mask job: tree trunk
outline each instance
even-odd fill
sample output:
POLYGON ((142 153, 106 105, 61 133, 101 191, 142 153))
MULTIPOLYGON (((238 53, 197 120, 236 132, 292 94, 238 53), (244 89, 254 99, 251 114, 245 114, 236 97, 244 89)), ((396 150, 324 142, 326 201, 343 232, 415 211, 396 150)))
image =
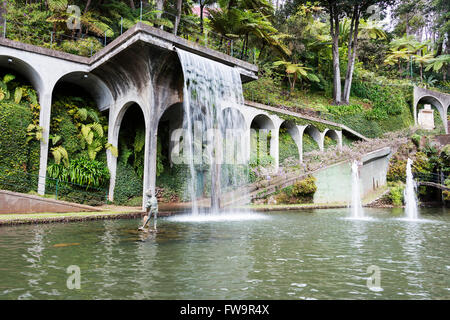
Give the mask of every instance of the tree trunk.
POLYGON ((130 0, 130 6, 132 10, 135 10, 135 5, 133 0, 130 0))
POLYGON ((180 23, 182 7, 182 0, 177 0, 176 5, 177 12, 174 28, 173 32, 175 36, 176 34, 177 36, 178 28, 180 23))
POLYGON ((156 10, 161 11, 156 14, 156 15, 159 20, 161 17, 164 6, 164 4, 165 0, 156 0, 156 10))
POLYGON ((203 34, 204 29, 203 22, 203 14, 204 6, 205 6, 204 4, 200 2, 200 23, 201 33, 203 34))
POLYGON ((337 105, 341 104, 341 84, 340 73, 339 50, 339 16, 335 3, 330 6, 330 31, 332 39, 332 49, 333 71, 333 104, 337 105))
POLYGON ((349 100, 354 69, 354 63, 355 65, 357 46, 358 42, 359 22, 359 14, 360 16, 359 8, 355 5, 354 13, 352 19, 354 18, 354 29, 352 30, 353 34, 353 39, 348 52, 348 58, 347 69, 344 87, 343 98, 343 104, 349 104, 349 100))

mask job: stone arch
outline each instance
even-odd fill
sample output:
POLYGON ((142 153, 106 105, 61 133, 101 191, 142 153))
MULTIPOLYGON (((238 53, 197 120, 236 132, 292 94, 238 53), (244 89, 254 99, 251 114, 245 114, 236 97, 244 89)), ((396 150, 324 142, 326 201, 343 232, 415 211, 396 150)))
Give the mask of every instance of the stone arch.
MULTIPOLYGON (((302 149, 302 135, 298 127, 293 121, 289 120, 284 120, 284 121, 280 123, 278 130, 279 132, 284 128, 285 128, 295 143, 297 147, 298 156, 298 160, 301 161, 302 159, 301 155, 302 149)), ((280 156, 280 158, 280 163, 282 160, 280 156)), ((279 133, 279 137, 280 139, 280 135, 279 133)))
POLYGON ((418 108, 421 103, 433 105, 439 113, 439 114, 444 126, 445 132, 448 133, 447 114, 447 110, 448 108, 442 100, 437 97, 429 95, 423 95, 425 96, 418 97, 416 104, 415 113, 415 119, 419 118, 418 117, 418 114, 420 110, 418 108))
POLYGON ((275 126, 273 120, 267 115, 263 113, 259 113, 254 116, 253 117, 251 122, 250 125, 251 126, 252 126, 254 122, 260 129, 266 129, 271 130, 275 129, 275 126))
POLYGON ((102 111, 109 109, 113 103, 113 96, 111 92, 104 82, 96 75, 91 73, 79 71, 75 71, 66 74, 60 77, 56 82, 53 88, 53 94, 58 85, 63 83, 67 83, 75 85, 82 88, 85 92, 89 94, 96 103, 99 110, 102 111))
POLYGON ((327 136, 336 141, 337 145, 339 150, 342 150, 342 131, 331 129, 326 128, 323 133, 322 131, 324 146, 325 149, 325 137, 327 136))
POLYGON ((249 145, 250 149, 249 155, 255 156, 259 159, 265 154, 269 155, 274 158, 277 166, 278 152, 278 130, 275 130, 275 125, 272 119, 267 115, 263 113, 259 113, 254 116, 250 124, 249 137, 250 135, 250 141, 249 145), (270 132, 270 140, 267 139, 270 132), (256 136, 258 138, 256 141, 256 136))
POLYGON ((167 160, 171 167, 173 164, 171 154, 174 147, 175 143, 171 138, 174 131, 178 129, 182 129, 183 123, 184 112, 182 102, 177 102, 164 109, 164 111, 157 120, 157 140, 162 144, 163 151, 168 151, 165 155, 167 160), (165 150, 163 147, 167 147, 167 150, 165 150), (162 141, 167 139, 169 141, 162 141))
POLYGON ((415 86, 414 88, 413 111, 414 119, 416 126, 418 122, 417 120, 418 110, 417 109, 420 101, 428 104, 432 104, 438 111, 444 124, 445 131, 448 135, 447 111, 450 105, 450 95, 443 93, 423 88, 415 86))
POLYGON ((44 89, 44 82, 39 72, 28 63, 23 60, 10 56, 0 55, 0 67, 11 70, 17 73, 28 80, 32 84, 33 88, 37 91, 38 95, 43 93, 44 89))
POLYGON ((323 138, 324 137, 323 133, 321 133, 319 129, 318 129, 313 125, 312 124, 308 124, 304 129, 302 133, 303 136, 305 133, 311 136, 313 140, 317 143, 318 146, 320 151, 323 151, 324 147, 323 138))
MULTIPOLYGON (((123 120, 130 107, 136 105, 142 113, 145 126, 145 140, 144 161, 143 194, 144 194, 149 185, 149 172, 148 168, 149 164, 148 158, 149 140, 150 133, 149 132, 149 120, 144 108, 143 109, 142 103, 136 100, 132 100, 125 103, 119 108, 115 114, 110 114, 110 124, 114 124, 109 128, 108 141, 114 146, 119 147, 118 145, 119 135, 123 120)), ((108 150, 107 154, 108 168, 110 172, 109 199, 110 201, 114 201, 114 191, 116 183, 117 163, 117 159, 108 150)), ((143 207, 145 200, 146 197, 143 197, 143 207)), ((120 156, 120 149, 119 154, 120 156)))

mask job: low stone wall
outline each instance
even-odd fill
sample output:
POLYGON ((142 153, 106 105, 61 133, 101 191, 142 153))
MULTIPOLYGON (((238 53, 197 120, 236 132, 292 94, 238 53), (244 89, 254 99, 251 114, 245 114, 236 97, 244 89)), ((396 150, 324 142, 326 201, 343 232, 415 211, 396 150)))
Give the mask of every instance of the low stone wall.
MULTIPOLYGON (((347 161, 330 166, 313 174, 316 179, 317 190, 312 201, 316 204, 335 203, 350 203, 352 191, 351 162, 347 161)), ((363 164, 359 171, 360 179, 361 197, 363 198, 379 188, 386 185, 386 177, 391 151, 389 147, 369 153, 365 155, 361 160, 363 164)))
POLYGON ((102 211, 97 208, 89 206, 51 199, 44 198, 37 196, 13 192, 4 190, 0 190, 0 214, 27 213, 37 213, 50 212, 54 213, 77 212, 98 211, 102 211))

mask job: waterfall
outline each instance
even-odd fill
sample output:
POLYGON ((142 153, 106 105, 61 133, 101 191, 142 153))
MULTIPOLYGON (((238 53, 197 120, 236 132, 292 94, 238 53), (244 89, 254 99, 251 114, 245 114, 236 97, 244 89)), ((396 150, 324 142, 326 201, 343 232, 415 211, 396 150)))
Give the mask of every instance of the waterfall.
POLYGON ((354 160, 352 164, 351 170, 352 172, 352 189, 351 212, 351 217, 357 219, 359 219, 364 218, 364 214, 361 202, 360 190, 359 177, 358 168, 358 164, 357 160, 354 160))
MULTIPOLYGON (((177 48, 177 52, 181 62, 184 77, 183 102, 184 115, 183 122, 183 128, 185 133, 183 150, 185 162, 189 167, 190 180, 188 186, 192 204, 192 215, 198 215, 200 211, 196 199, 203 191, 197 182, 197 174, 204 175, 208 170, 211 177, 211 211, 218 212, 220 205, 219 200, 221 188, 227 189, 236 183, 237 174, 224 169, 222 164, 224 159, 224 147, 223 138, 227 129, 244 129, 239 108, 244 102, 241 80, 239 72, 233 68, 217 62, 177 48), (225 171, 226 177, 221 181, 221 177, 225 171)), ((237 154, 245 154, 245 144, 241 143, 238 147, 237 154)), ((235 132, 234 137, 242 140, 242 135, 235 132)), ((225 153, 230 152, 227 148, 225 153)))
POLYGON ((415 189, 416 191, 416 184, 413 179, 412 170, 412 165, 413 161, 409 157, 407 161, 406 172, 406 186, 404 192, 405 206, 405 210, 407 219, 416 220, 418 217, 418 210, 416 194, 415 189))

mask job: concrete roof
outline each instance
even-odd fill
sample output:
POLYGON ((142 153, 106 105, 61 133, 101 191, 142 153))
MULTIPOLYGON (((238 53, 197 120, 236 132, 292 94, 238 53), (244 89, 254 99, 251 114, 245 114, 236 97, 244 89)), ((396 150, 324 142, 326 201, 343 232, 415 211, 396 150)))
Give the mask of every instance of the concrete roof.
POLYGON ((84 57, 60 51, 24 43, 3 38, 0 38, 0 45, 61 59, 90 66, 90 72, 106 62, 111 58, 130 46, 135 43, 140 41, 152 46, 156 46, 171 51, 175 51, 175 48, 179 48, 238 69, 241 75, 242 81, 245 82, 256 80, 258 70, 257 66, 193 42, 177 36, 173 34, 140 22, 118 37, 101 50, 91 57, 84 57))

